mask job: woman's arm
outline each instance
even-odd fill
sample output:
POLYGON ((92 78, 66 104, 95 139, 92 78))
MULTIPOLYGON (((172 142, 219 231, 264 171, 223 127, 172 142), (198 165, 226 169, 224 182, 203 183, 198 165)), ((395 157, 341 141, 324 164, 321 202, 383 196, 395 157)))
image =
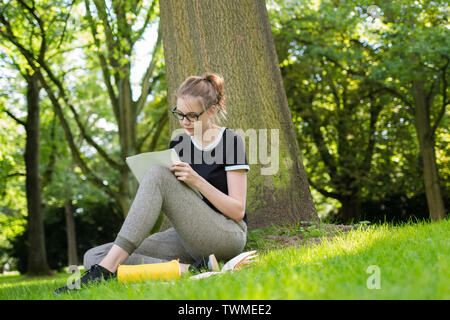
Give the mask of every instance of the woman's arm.
POLYGON ((189 164, 181 162, 181 163, 171 164, 170 170, 174 173, 178 180, 189 183, 198 189, 204 197, 205 197, 221 212, 230 218, 238 222, 243 219, 245 211, 247 183, 247 177, 246 170, 233 170, 227 171, 227 177, 228 191, 229 195, 225 194, 213 186, 191 168, 189 164))
POLYGON ((243 219, 245 211, 247 183, 247 177, 246 170, 232 170, 227 172, 228 196, 213 186, 200 175, 198 181, 195 186, 216 208, 230 218, 238 222, 243 219))

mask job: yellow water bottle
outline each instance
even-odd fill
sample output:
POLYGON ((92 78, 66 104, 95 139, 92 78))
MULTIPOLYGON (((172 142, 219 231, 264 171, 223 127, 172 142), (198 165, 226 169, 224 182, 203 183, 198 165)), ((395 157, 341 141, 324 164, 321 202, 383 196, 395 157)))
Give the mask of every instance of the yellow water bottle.
POLYGON ((146 280, 162 280, 167 281, 177 279, 179 279, 181 274, 180 269, 180 265, 178 260, 172 260, 172 261, 161 263, 148 264, 134 265, 119 265, 117 272, 117 280, 120 282, 130 282, 146 280))

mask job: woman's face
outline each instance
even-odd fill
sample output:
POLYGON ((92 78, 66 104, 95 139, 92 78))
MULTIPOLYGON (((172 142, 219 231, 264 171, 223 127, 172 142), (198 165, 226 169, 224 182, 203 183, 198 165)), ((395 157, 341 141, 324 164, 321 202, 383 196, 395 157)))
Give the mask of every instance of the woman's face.
MULTIPOLYGON (((179 120, 180 124, 186 131, 190 135, 194 135, 194 129, 200 134, 214 125, 212 119, 214 115, 215 111, 215 106, 211 106, 209 109, 204 112, 199 116, 197 121, 192 122, 187 119, 187 117, 184 117, 183 120, 179 120)), ((199 103, 192 103, 194 102, 187 103, 187 101, 181 97, 177 99, 177 106, 176 111, 183 114, 189 114, 191 113, 199 115, 203 110, 203 109, 199 103)))

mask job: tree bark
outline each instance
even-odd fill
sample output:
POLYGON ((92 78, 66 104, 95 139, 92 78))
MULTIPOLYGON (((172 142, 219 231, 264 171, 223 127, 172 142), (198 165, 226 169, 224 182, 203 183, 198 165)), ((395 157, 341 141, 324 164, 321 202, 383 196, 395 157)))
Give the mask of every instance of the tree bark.
MULTIPOLYGON (((175 93, 180 84, 190 75, 200 75, 207 71, 219 73, 224 77, 227 97, 227 121, 221 124, 240 133, 248 133, 247 129, 254 129, 258 135, 260 144, 264 139, 261 129, 267 129, 267 136, 271 136, 271 129, 278 130, 279 142, 270 138, 267 151, 274 145, 273 160, 278 161, 279 167, 273 174, 263 175, 261 170, 269 166, 260 163, 262 158, 254 159, 247 148, 247 156, 251 169, 248 175, 247 208, 249 227, 263 227, 275 223, 291 223, 303 220, 307 221, 318 220, 302 161, 302 156, 296 140, 296 135, 287 101, 266 8, 264 0, 239 0, 187 1, 165 0, 160 2, 161 28, 164 48, 169 107, 175 105, 175 93)), ((170 119, 170 133, 179 126, 176 119, 170 119)), ((247 145, 253 148, 251 139, 247 145)))
POLYGON ((67 199, 65 202, 65 210, 66 232, 67 236, 68 254, 68 266, 74 265, 78 265, 78 261, 76 241, 75 224, 73 213, 73 205, 71 199, 67 199))
POLYGON ((27 275, 51 275, 52 273, 48 265, 45 244, 44 226, 43 221, 41 191, 41 182, 39 164, 39 138, 40 132, 39 107, 39 83, 36 74, 26 77, 27 83, 27 102, 28 114, 26 122, 26 131, 27 135, 25 152, 26 180, 26 191, 28 214, 28 243, 29 243, 27 275))
POLYGON ((438 169, 436 161, 434 135, 431 128, 429 113, 429 107, 427 104, 423 80, 414 80, 412 84, 413 88, 413 93, 415 104, 415 125, 418 137, 420 150, 420 154, 423 160, 423 173, 426 197, 431 219, 435 221, 445 218, 445 209, 440 186, 438 169))

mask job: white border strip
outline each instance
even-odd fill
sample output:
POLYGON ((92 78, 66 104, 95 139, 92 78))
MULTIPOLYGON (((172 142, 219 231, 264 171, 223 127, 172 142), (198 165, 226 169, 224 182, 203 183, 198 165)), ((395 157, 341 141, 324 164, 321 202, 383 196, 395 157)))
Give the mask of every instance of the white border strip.
POLYGON ((225 166, 225 171, 228 171, 242 169, 247 169, 247 171, 250 171, 250 169, 249 165, 235 165, 231 166, 225 166))
POLYGON ((211 150, 217 146, 221 140, 221 139, 226 127, 222 127, 220 132, 218 136, 215 141, 211 144, 204 148, 201 148, 196 142, 194 138, 194 136, 190 136, 192 142, 196 148, 203 151, 207 151, 211 150))

